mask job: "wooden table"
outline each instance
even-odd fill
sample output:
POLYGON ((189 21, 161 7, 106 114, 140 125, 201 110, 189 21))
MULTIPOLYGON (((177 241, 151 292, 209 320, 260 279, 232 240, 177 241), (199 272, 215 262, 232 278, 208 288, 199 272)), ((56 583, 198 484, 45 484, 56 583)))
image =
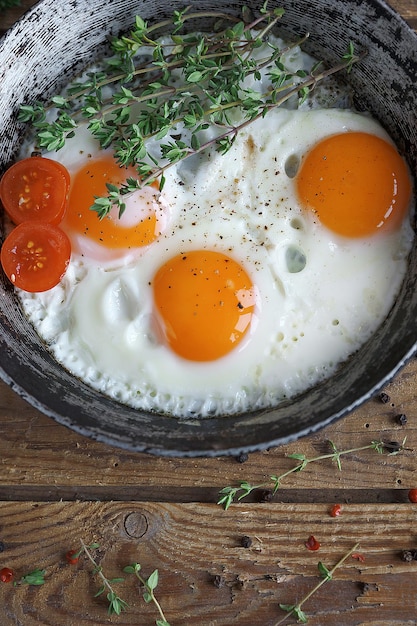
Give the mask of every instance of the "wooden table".
MULTIPOLYGON (((278 604, 297 604, 320 580, 317 565, 320 560, 330 568, 359 541, 355 559, 351 556, 303 606, 311 626, 402 625, 417 624, 417 560, 404 561, 404 551, 417 550, 417 505, 408 502, 408 489, 417 487, 415 452, 417 445, 417 360, 411 361, 385 391, 389 399, 376 398, 335 425, 291 445, 250 455, 249 460, 229 458, 205 459, 166 459, 130 453, 85 439, 43 416, 0 382, 0 568, 12 567, 17 579, 38 568, 46 570, 44 586, 0 584, 0 626, 71 626, 113 624, 153 625, 158 617, 154 603, 146 604, 134 576, 122 574, 123 566, 140 561, 145 577, 158 568, 159 583, 155 593, 171 626, 275 626, 284 615, 278 604), (226 485, 238 486, 242 480, 270 485, 269 476, 290 470, 298 462, 287 455, 299 453, 311 458, 328 451, 328 439, 341 450, 368 446, 374 439, 401 443, 406 436, 406 449, 395 456, 366 449, 344 455, 341 472, 329 458, 311 463, 300 473, 288 474, 271 503, 261 491, 225 511, 216 504, 219 490, 226 485), (71 566, 64 557, 69 549, 78 549, 81 540, 100 545, 91 551, 107 578, 127 577, 113 586, 130 607, 120 615, 108 615, 105 594, 94 597, 101 584, 86 556, 71 566), (307 550, 305 543, 311 534, 322 544, 318 552, 307 550), (341 514, 333 518, 330 514, 333 504, 341 504, 341 514), (406 425, 400 425, 400 414, 408 416, 406 425)), ((417 28, 417 0, 391 0, 391 5, 417 28)), ((21 6, 0 14, 0 31, 4 32, 35 0, 22 0, 21 6)), ((292 616, 285 623, 296 623, 292 616)))

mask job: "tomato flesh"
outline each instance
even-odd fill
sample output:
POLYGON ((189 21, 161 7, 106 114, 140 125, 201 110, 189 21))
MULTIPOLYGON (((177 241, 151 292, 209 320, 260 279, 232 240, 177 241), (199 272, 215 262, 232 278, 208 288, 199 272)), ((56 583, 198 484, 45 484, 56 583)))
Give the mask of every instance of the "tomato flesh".
POLYGON ((1 263, 5 273, 14 286, 28 292, 42 292, 48 290, 57 285, 65 273, 70 259, 71 251, 71 246, 68 236, 58 227, 45 222, 32 222, 28 221, 16 226, 4 241, 1 250, 1 263))
POLYGON ((62 219, 67 205, 70 181, 70 177, 66 168, 56 161, 39 156, 35 156, 18 161, 7 170, 0 181, 0 198, 6 212, 14 224, 20 224, 26 221, 39 220, 57 225, 62 219))

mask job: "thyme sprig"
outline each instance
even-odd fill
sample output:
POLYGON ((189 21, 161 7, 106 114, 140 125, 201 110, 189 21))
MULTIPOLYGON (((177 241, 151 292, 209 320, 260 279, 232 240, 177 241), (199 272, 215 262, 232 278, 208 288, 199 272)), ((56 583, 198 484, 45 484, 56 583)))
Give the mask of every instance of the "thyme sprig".
POLYGON ((253 491, 267 487, 272 489, 272 496, 276 493, 280 487, 283 479, 292 474, 302 471, 310 464, 328 459, 332 460, 336 465, 340 472, 342 468, 341 461, 341 457, 350 454, 370 449, 375 451, 380 454, 387 450, 391 454, 396 454, 405 448, 406 437, 399 446, 391 448, 391 444, 380 440, 373 441, 369 444, 360 447, 343 450, 338 450, 333 441, 329 440, 329 444, 332 450, 331 452, 310 458, 298 453, 289 454, 288 458, 298 461, 296 465, 288 470, 279 475, 271 475, 269 481, 257 484, 252 484, 246 481, 242 481, 238 487, 227 486, 221 489, 219 493, 219 499, 217 503, 227 510, 235 500, 239 501, 250 495, 253 491))
POLYGON ((111 148, 120 167, 135 166, 137 174, 136 178, 131 177, 120 187, 108 184, 108 196, 97 199, 92 207, 103 219, 116 204, 121 215, 125 209, 125 196, 158 179, 161 190, 165 182, 165 171, 174 164, 212 148, 224 155, 231 147, 238 133, 248 125, 292 98, 304 101, 319 82, 337 72, 350 69, 364 54, 356 54, 352 43, 338 64, 326 70, 320 62, 308 72, 288 68, 286 57, 291 50, 304 42, 308 34, 284 49, 279 48, 268 35, 285 13, 281 7, 269 10, 265 1, 257 17, 249 16, 246 9, 240 18, 220 12, 190 12, 189 8, 174 12, 172 19, 150 24, 137 15, 132 31, 111 41, 112 55, 99 70, 86 72, 86 76, 71 85, 65 94, 53 97, 49 106, 39 102, 20 106, 19 121, 32 123, 36 134, 37 148, 52 151, 61 149, 73 136, 80 123, 86 124, 103 149, 111 148), (213 21, 212 33, 188 32, 189 22, 213 21))
POLYGON ((290 616, 295 616, 300 623, 307 623, 308 619, 305 613, 302 609, 302 606, 328 581, 332 580, 334 572, 358 549, 360 543, 356 543, 330 570, 321 562, 318 563, 318 569, 319 573, 322 578, 319 583, 304 596, 302 600, 295 604, 290 605, 284 604, 279 604, 280 608, 287 613, 284 617, 274 624, 274 626, 279 626, 285 622, 290 616))
POLYGON ((127 602, 120 598, 114 590, 112 585, 119 582, 123 582, 125 578, 118 578, 108 579, 104 574, 101 566, 97 564, 97 563, 89 550, 99 547, 98 544, 91 544, 88 548, 82 539, 81 541, 81 548, 77 555, 80 555, 83 551, 93 565, 93 573, 97 575, 101 580, 102 584, 94 597, 98 597, 106 591, 108 592, 106 596, 109 603, 108 608, 108 613, 109 615, 113 614, 120 615, 122 611, 127 610, 128 606, 127 602))
MULTIPOLYGON (((81 546, 78 551, 71 550, 66 554, 70 555, 69 562, 73 563, 77 562, 80 556, 84 553, 92 563, 93 567, 93 573, 97 575, 101 580, 101 585, 94 597, 98 597, 107 591, 108 609, 108 615, 114 614, 120 615, 122 611, 126 611, 129 607, 128 603, 117 594, 113 588, 113 584, 124 582, 124 578, 120 577, 109 579, 104 575, 102 567, 97 563, 91 552, 93 550, 98 548, 100 544, 94 543, 88 546, 80 539, 81 546)), ((159 581, 159 573, 156 568, 147 579, 141 575, 141 566, 138 562, 124 567, 122 572, 130 574, 134 574, 143 587, 143 598, 146 603, 153 602, 157 609, 160 617, 156 621, 156 626, 170 626, 164 614, 161 606, 154 593, 159 581)))
POLYGON ((143 598, 146 603, 153 602, 157 609, 161 619, 156 619, 156 626, 170 626, 164 614, 161 606, 154 593, 159 581, 159 573, 157 569, 152 572, 148 578, 143 577, 140 573, 141 569, 141 565, 138 563, 134 563, 123 568, 124 573, 134 574, 143 587, 143 598))

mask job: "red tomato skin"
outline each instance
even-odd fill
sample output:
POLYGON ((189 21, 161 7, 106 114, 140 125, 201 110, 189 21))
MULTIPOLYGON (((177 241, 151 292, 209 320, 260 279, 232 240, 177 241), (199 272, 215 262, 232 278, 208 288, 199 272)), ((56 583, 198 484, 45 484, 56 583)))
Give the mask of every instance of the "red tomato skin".
POLYGON ((41 292, 46 291, 57 285, 65 273, 71 256, 71 245, 68 236, 58 227, 48 223, 40 222, 24 222, 13 229, 7 237, 2 246, 0 257, 2 266, 5 273, 14 286, 28 292, 41 292))
POLYGON ((62 219, 67 206, 70 182, 70 176, 68 170, 60 163, 51 159, 35 156, 18 161, 6 171, 0 181, 0 199, 6 212, 14 224, 19 224, 28 221, 44 221, 57 225, 62 219))

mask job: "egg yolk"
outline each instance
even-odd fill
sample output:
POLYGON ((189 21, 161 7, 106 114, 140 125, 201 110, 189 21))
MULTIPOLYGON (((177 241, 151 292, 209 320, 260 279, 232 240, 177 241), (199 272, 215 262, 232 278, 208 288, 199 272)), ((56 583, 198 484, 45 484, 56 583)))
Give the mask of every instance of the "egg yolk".
POLYGON ((411 182, 406 164, 393 146, 377 136, 362 132, 348 132, 341 134, 333 135, 321 141, 312 148, 303 159, 296 181, 298 195, 303 206, 313 211, 317 216, 321 223, 337 234, 353 238, 372 235, 382 230, 389 231, 398 228, 409 208, 411 197, 411 182))
POLYGON ((146 193, 146 188, 135 193, 144 196, 138 199, 141 203, 141 215, 132 223, 128 222, 123 218, 119 219, 119 207, 114 207, 109 214, 100 220, 97 213, 89 208, 95 203, 95 196, 100 197, 107 196, 108 192, 106 182, 119 186, 130 177, 137 178, 137 174, 134 168, 120 168, 111 156, 103 158, 91 160, 78 171, 73 178, 70 191, 68 208, 62 225, 68 229, 87 237, 104 246, 111 249, 141 247, 152 243, 159 234, 156 215, 152 205, 152 196, 146 193))
POLYGON ((167 344, 178 355, 191 361, 210 361, 225 356, 239 344, 249 329, 254 315, 255 305, 255 290, 250 278, 241 265, 231 258, 215 251, 196 250, 173 257, 160 268, 156 274, 153 283, 154 302, 156 306, 158 327, 167 344))

